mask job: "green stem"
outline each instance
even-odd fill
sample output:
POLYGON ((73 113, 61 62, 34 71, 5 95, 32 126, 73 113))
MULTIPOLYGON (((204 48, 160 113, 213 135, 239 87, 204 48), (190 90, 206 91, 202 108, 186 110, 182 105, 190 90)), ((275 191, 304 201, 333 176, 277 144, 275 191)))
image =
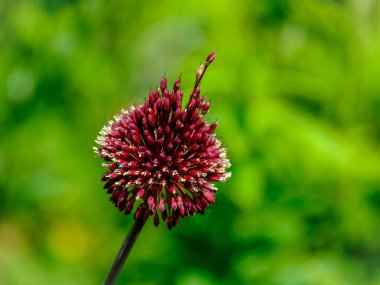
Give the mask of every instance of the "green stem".
POLYGON ((104 283, 104 285, 110 285, 114 284, 114 282, 123 265, 131 250, 137 238, 145 223, 144 218, 143 220, 142 214, 137 221, 136 220, 134 224, 126 237, 118 254, 110 270, 104 283))

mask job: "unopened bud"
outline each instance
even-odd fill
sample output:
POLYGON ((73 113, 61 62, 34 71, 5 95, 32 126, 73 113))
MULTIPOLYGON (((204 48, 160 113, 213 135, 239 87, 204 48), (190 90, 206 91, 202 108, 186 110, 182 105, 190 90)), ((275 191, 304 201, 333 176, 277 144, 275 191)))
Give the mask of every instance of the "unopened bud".
POLYGON ((198 68, 197 74, 196 77, 198 81, 201 77, 204 71, 204 66, 202 65, 201 64, 198 68))
POLYGON ((160 86, 162 93, 165 89, 166 91, 167 85, 167 80, 166 76, 163 76, 161 82, 160 86))
POLYGON ((217 53, 213 52, 206 58, 206 65, 208 65, 215 60, 216 54, 217 53))
POLYGON ((174 93, 178 90, 180 89, 180 87, 181 77, 179 77, 175 82, 173 89, 174 93))
POLYGON ((159 217, 156 211, 154 218, 154 225, 157 227, 159 224, 159 217))
POLYGON ((208 102, 203 106, 202 111, 202 113, 203 115, 207 113, 208 113, 210 106, 210 102, 208 102))

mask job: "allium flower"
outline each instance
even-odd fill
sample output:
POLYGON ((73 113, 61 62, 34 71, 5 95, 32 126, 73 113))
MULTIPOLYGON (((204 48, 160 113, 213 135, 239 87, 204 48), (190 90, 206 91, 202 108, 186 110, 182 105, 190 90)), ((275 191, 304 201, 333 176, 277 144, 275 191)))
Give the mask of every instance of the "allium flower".
POLYGON ((200 82, 208 66, 215 58, 215 53, 211 53, 207 58, 204 66, 200 66, 196 75, 196 81, 188 103, 182 108, 183 93, 180 87, 180 77, 175 81, 173 89, 168 91, 166 76, 161 79, 160 87, 155 92, 151 91, 148 100, 138 107, 133 106, 128 111, 123 110, 104 126, 97 137, 95 151, 106 161, 104 165, 108 170, 101 179, 106 182, 104 187, 111 196, 110 200, 122 211, 129 215, 135 207, 134 217, 135 221, 141 217, 146 220, 150 215, 154 215, 154 223, 157 227, 160 221, 159 214, 169 229, 179 224, 179 217, 183 218, 198 213, 203 214, 205 209, 209 208, 209 204, 215 202, 215 193, 217 189, 213 183, 219 181, 224 181, 231 175, 225 170, 231 165, 226 157, 226 151, 214 134, 217 122, 210 124, 204 120, 204 115, 209 111, 210 103, 204 96, 200 96, 200 82))

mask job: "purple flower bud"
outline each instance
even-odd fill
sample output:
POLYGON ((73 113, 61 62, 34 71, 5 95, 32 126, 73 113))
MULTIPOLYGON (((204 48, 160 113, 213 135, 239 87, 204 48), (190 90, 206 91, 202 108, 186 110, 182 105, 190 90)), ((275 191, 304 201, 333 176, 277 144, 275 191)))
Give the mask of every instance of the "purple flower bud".
POLYGON ((163 76, 161 82, 160 87, 162 91, 166 90, 167 86, 167 81, 166 76, 163 76))
POLYGON ((145 189, 143 188, 141 189, 139 189, 136 194, 136 199, 144 197, 145 191, 145 189))
POLYGON ((163 98, 163 107, 164 111, 168 112, 170 109, 170 100, 167 98, 163 98))
POLYGON ((159 204, 159 210, 162 212, 164 212, 165 208, 165 204, 163 203, 165 203, 163 198, 161 198, 159 204))
POLYGON ((210 133, 214 132, 217 126, 217 122, 214 122, 210 127, 208 132, 210 133))
POLYGON ((210 102, 208 102, 203 106, 202 111, 202 113, 203 115, 207 113, 208 113, 210 106, 210 102))
POLYGON ((159 217, 157 213, 157 211, 154 216, 154 224, 157 228, 159 224, 159 217))
POLYGON ((165 223, 167 220, 167 210, 165 209, 162 213, 162 219, 165 223))
MULTIPOLYGON (((151 91, 150 90, 149 97, 149 102, 151 106, 153 106, 155 102, 155 96, 153 92, 151 91)), ((127 128, 129 126, 125 126, 123 123, 122 125, 127 128)), ((125 123, 125 120, 124 121, 125 123)))
POLYGON ((216 54, 217 53, 213 52, 207 57, 206 61, 206 65, 208 65, 215 60, 216 54))
POLYGON ((209 190, 205 190, 204 194, 203 194, 206 199, 209 203, 214 203, 215 201, 215 194, 209 190))
POLYGON ((156 205, 154 199, 154 197, 153 196, 149 196, 147 200, 148 208, 149 206, 149 211, 153 212, 152 213, 156 212, 156 205))
POLYGON ((179 77, 175 82, 173 89, 174 93, 176 93, 180 88, 181 77, 179 77))
POLYGON ((124 204, 125 206, 125 201, 127 196, 127 192, 125 191, 121 191, 121 192, 118 197, 117 206, 120 208, 118 209, 123 208, 124 204))
POLYGON ((135 213, 134 216, 134 220, 138 220, 141 215, 142 213, 143 215, 143 211, 144 209, 141 203, 137 208, 135 213))
POLYGON ((170 204, 170 208, 171 208, 173 212, 175 212, 177 208, 177 203, 174 197, 171 197, 169 204, 170 204))
POLYGON ((204 72, 204 66, 202 65, 201 64, 198 68, 196 78, 198 80, 200 80, 204 72))
POLYGON ((153 215, 154 226, 158 226, 160 221, 158 211, 160 211, 162 220, 170 229, 178 225, 180 217, 184 218, 197 213, 203 214, 215 200, 216 187, 212 183, 225 180, 231 175, 225 171, 231 165, 226 157, 226 150, 221 144, 214 133, 217 123, 208 124, 202 116, 209 112, 210 104, 204 97, 200 97, 200 82, 208 66, 215 58, 215 53, 211 53, 207 58, 204 66, 199 67, 196 77, 196 83, 190 95, 189 101, 183 109, 183 93, 180 87, 181 78, 176 79, 172 90, 167 90, 167 80, 164 75, 161 81, 159 89, 154 92, 150 91, 147 101, 138 107, 131 107, 129 111, 123 111, 119 114, 102 129, 96 141, 98 145, 95 152, 109 163, 105 164, 107 171, 100 179, 105 182, 104 187, 110 195, 110 200, 122 211, 127 215, 134 211, 134 219, 148 219, 149 215, 153 215))

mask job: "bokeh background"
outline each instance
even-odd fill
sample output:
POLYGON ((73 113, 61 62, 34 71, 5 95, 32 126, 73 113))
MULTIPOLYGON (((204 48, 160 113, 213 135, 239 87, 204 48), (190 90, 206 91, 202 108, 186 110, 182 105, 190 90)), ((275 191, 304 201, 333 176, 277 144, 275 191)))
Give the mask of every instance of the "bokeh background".
POLYGON ((380 4, 377 0, 239 1, 154 1, 96 0, 90 1, 6 0, 0 2, 0 284, 101 284, 132 222, 132 218, 119 213, 108 200, 99 179, 104 170, 92 150, 96 136, 103 124, 122 108, 143 102, 151 87, 156 88, 164 72, 171 83, 182 73, 184 91, 189 94, 197 67, 212 50, 218 53, 203 82, 202 89, 212 101, 209 120, 219 120, 218 135, 227 147, 232 166, 232 179, 218 187, 217 203, 204 215, 181 220, 179 227, 169 232, 165 225, 155 229, 150 220, 142 232, 116 284, 168 284, 191 285, 232 284, 380 284, 380 4))

